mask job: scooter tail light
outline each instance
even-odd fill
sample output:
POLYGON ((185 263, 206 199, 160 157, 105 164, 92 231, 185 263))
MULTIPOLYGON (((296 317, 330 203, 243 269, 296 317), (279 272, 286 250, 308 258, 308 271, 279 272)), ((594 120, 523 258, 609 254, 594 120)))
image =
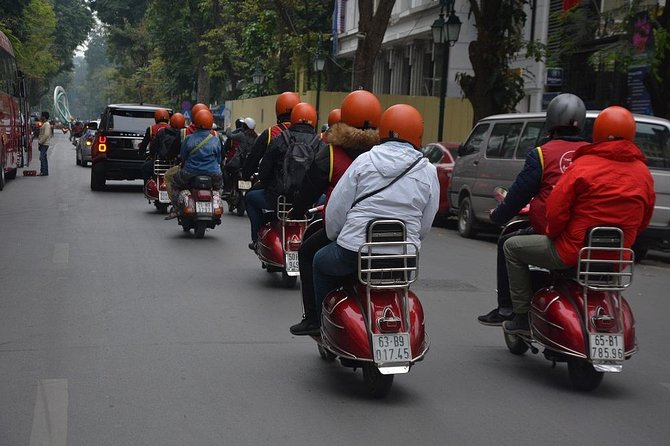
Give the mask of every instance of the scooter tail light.
POLYGON ((212 198, 212 192, 208 190, 197 190, 196 193, 196 197, 198 201, 210 201, 212 198))
POLYGON ((400 331, 402 327, 402 322, 400 318, 395 315, 390 307, 386 307, 383 312, 383 317, 378 319, 377 322, 379 328, 381 332, 386 333, 392 333, 400 331))
POLYGON ((298 251, 301 245, 301 241, 300 237, 294 234, 286 241, 286 250, 289 251, 298 251))

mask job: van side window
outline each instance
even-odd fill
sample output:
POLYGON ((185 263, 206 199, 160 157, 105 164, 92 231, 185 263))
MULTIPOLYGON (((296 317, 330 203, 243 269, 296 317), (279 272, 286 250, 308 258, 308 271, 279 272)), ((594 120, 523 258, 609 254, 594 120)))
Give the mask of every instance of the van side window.
POLYGON ((636 129, 635 143, 643 152, 647 158, 647 163, 649 167, 670 169, 670 132, 667 127, 661 125, 644 123, 637 122, 636 129))
POLYGON ((489 123, 479 125, 474 128, 469 138, 463 146, 463 154, 467 155, 478 152, 484 147, 485 136, 489 128, 489 123))
POLYGON ((495 125, 489 138, 486 155, 487 158, 505 158, 512 159, 515 149, 523 123, 501 123, 495 125))
POLYGON ((520 139, 516 154, 516 159, 525 159, 530 151, 538 146, 540 137, 542 134, 542 130, 544 126, 544 122, 529 122, 524 129, 520 139))

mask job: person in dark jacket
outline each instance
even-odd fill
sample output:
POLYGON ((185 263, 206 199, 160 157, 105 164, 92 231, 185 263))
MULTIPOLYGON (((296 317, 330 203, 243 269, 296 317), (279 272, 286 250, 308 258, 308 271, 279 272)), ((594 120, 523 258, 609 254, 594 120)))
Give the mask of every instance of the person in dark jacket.
POLYGON ((482 325, 499 326, 506 320, 511 320, 513 314, 508 282, 507 265, 503 249, 505 241, 513 236, 527 234, 544 234, 546 226, 545 210, 546 200, 557 181, 569 165, 576 150, 587 143, 580 135, 585 122, 586 110, 581 98, 571 94, 560 94, 548 104, 546 119, 546 127, 549 133, 549 140, 528 153, 524 166, 512 185, 504 199, 490 214, 491 221, 498 225, 503 225, 518 214, 521 209, 530 203, 529 216, 531 227, 510 233, 499 238, 497 260, 497 307, 486 314, 478 316, 478 320, 482 325))
MULTIPOLYGON (((281 187, 283 176, 283 163, 287 148, 287 141, 294 138, 307 144, 312 144, 315 154, 325 145, 321 139, 317 137, 315 130, 316 123, 316 111, 311 104, 299 103, 293 108, 290 118, 290 128, 271 142, 258 169, 258 177, 260 184, 264 187, 251 190, 245 195, 246 207, 251 226, 252 242, 248 248, 255 250, 259 231, 263 222, 263 209, 276 209, 277 196, 286 194, 281 187)), ((286 197, 289 202, 294 198, 291 196, 286 197)))
POLYGON ((142 141, 140 142, 139 146, 141 153, 145 154, 149 146, 149 145, 160 129, 164 128, 168 125, 170 118, 169 112, 166 109, 160 108, 154 112, 154 116, 155 124, 151 126, 147 127, 145 134, 142 141))
POLYGON ((169 125, 160 129, 149 144, 149 149, 148 158, 142 166, 143 177, 145 182, 149 180, 153 175, 154 169, 154 162, 156 159, 171 160, 178 159, 181 146, 181 130, 185 125, 185 119, 183 114, 179 113, 174 113, 170 119, 169 125), (166 148, 165 153, 160 153, 166 148), (167 143, 170 147, 165 147, 167 143))
MULTIPOLYGON (((314 162, 304 178, 303 184, 293 201, 292 218, 303 218, 308 209, 325 193, 326 203, 336 185, 356 157, 380 143, 377 129, 382 112, 381 104, 375 95, 365 90, 357 90, 346 96, 336 113, 329 114, 330 127, 326 134, 328 145, 322 147, 316 155, 314 162)), ((290 327, 291 333, 297 335, 308 332, 318 326, 317 315, 315 308, 313 274, 313 260, 316 252, 330 243, 324 228, 322 228, 303 240, 299 249, 299 265, 303 306, 303 316, 300 322, 290 327)))
POLYGON ((652 176, 646 164, 646 157, 634 143, 636 125, 633 115, 625 108, 614 106, 603 110, 596 119, 593 130, 593 144, 582 146, 575 152, 572 163, 556 184, 547 201, 546 208, 546 235, 529 235, 509 238, 504 245, 514 312, 514 319, 503 322, 503 330, 510 334, 530 335, 528 312, 533 292, 528 264, 551 269, 565 269, 577 265, 579 249, 583 248, 588 229, 598 226, 616 226, 624 232, 624 248, 630 248, 638 235, 648 226, 654 209, 655 196, 652 176))
POLYGON ((223 155, 225 159, 224 168, 224 186, 226 190, 230 190, 236 186, 236 181, 238 174, 258 137, 255 128, 256 124, 254 119, 248 117, 238 119, 240 126, 233 131, 227 128, 226 133, 227 139, 223 149, 223 155))

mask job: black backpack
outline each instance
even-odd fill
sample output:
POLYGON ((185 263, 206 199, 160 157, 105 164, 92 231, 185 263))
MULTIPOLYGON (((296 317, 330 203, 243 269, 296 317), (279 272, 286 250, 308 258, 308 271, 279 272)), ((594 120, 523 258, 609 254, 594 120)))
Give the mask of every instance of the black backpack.
POLYGON ((286 149, 283 161, 283 167, 280 185, 280 193, 288 197, 292 197, 301 187, 306 173, 313 163, 320 139, 320 135, 310 135, 303 133, 284 131, 282 134, 285 143, 286 149), (312 136, 309 140, 306 138, 312 136))
POLYGON ((179 155, 180 147, 180 135, 178 131, 170 131, 166 128, 161 133, 159 140, 157 141, 158 145, 156 153, 158 159, 167 160, 175 158, 179 155))

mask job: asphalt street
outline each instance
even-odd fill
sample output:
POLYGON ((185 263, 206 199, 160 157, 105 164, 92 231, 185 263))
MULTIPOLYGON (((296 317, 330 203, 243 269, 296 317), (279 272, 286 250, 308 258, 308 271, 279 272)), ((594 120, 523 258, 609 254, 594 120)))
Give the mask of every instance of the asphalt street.
MULTIPOLYGON (((507 352, 500 329, 477 324, 476 316, 492 309, 495 299, 495 245, 493 236, 468 241, 449 228, 435 227, 422 247, 419 280, 413 288, 422 300, 432 345, 426 358, 405 375, 397 376, 389 396, 381 401, 366 396, 361 373, 321 360, 312 339, 292 336, 287 328, 301 318, 300 290, 282 288, 279 274, 266 274, 249 248, 248 218, 225 214, 221 225, 197 240, 182 231, 175 221, 165 221, 143 197, 140 182, 109 182, 104 193, 89 190, 90 169, 75 165, 75 151, 65 135, 58 134, 49 153, 49 177, 19 177, 8 182, 0 197, 0 446, 215 445, 563 445, 567 444, 670 445, 670 333, 669 322, 670 255, 655 253, 636 267, 634 284, 625 292, 636 318, 640 352, 624 364, 623 373, 606 375, 600 387, 589 394, 571 389, 565 364, 552 365, 540 355, 515 356, 507 352)), ((38 158, 30 166, 39 169, 38 158)))

